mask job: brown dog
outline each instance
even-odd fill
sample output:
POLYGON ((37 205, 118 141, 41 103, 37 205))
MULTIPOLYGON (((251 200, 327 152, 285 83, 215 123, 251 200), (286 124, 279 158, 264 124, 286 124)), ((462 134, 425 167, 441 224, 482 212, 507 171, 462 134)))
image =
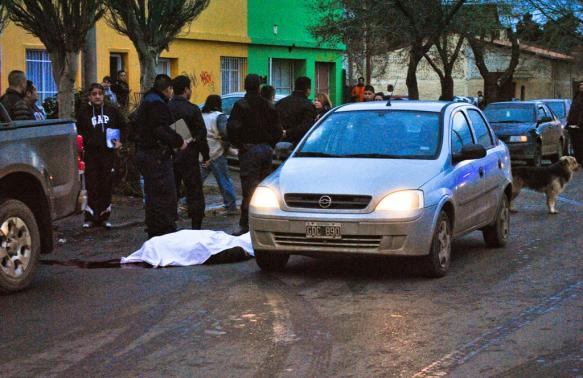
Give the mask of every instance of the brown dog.
POLYGON ((524 187, 546 194, 549 213, 554 214, 559 214, 555 207, 556 203, 556 197, 563 192, 568 182, 571 180, 573 173, 579 169, 579 165, 577 161, 574 157, 564 156, 558 162, 546 167, 518 167, 512 168, 513 181, 512 192, 512 198, 510 206, 511 211, 515 212, 513 204, 515 199, 524 187))

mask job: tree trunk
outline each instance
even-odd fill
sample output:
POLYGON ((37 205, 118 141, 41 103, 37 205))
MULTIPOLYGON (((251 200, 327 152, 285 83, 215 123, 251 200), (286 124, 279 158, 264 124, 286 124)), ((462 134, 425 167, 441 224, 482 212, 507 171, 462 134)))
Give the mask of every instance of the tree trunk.
POLYGON ((483 75, 484 85, 484 103, 487 104, 498 101, 499 93, 498 79, 499 75, 497 72, 491 72, 483 75))
POLYGON ((70 118, 74 117, 74 97, 75 81, 77 76, 78 68, 79 52, 65 52, 61 54, 57 53, 50 53, 51 57, 53 70, 53 77, 55 78, 58 89, 57 99, 59 107, 59 118, 70 118))
POLYGON ((140 66, 140 78, 141 92, 144 93, 151 89, 156 75, 156 67, 158 58, 158 54, 149 50, 148 48, 141 48, 137 49, 140 66))
POLYGON ((440 100, 446 101, 450 101, 453 99, 454 95, 454 81, 453 79, 451 70, 445 70, 444 76, 442 80, 441 81, 441 88, 442 92, 441 95, 440 100))
POLYGON ((409 55, 408 71, 407 72, 406 83, 408 91, 408 98, 412 100, 419 100, 419 95, 418 84, 416 76, 417 68, 420 61, 424 54, 419 55, 411 51, 409 55))
POLYGON ((83 77, 82 82, 82 88, 88 88, 90 84, 91 84, 97 81, 97 63, 96 40, 96 30, 94 25, 88 32, 85 44, 83 49, 82 62, 83 77))

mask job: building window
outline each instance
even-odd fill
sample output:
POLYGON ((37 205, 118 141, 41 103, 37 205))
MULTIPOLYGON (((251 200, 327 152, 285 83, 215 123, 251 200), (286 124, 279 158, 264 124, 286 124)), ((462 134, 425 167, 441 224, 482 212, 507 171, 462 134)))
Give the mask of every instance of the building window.
POLYGON ((39 102, 42 103, 45 98, 56 96, 58 91, 57 86, 54 80, 52 70, 52 63, 49 54, 44 50, 26 50, 26 68, 27 78, 32 81, 38 90, 39 98, 39 102))
POLYGON ((324 93, 330 95, 330 84, 331 70, 332 64, 328 63, 316 63, 316 75, 315 92, 316 94, 320 93, 324 93))
POLYGON ((221 94, 226 94, 236 92, 240 92, 242 87, 242 83, 246 74, 247 68, 247 62, 246 58, 225 57, 221 57, 221 94))
POLYGON ((275 87, 277 94, 284 95, 289 95, 293 91, 294 75, 294 61, 285 59, 271 59, 270 80, 270 84, 275 87))
POLYGON ((165 74, 169 76, 171 76, 171 59, 159 58, 156 67, 156 74, 165 74))

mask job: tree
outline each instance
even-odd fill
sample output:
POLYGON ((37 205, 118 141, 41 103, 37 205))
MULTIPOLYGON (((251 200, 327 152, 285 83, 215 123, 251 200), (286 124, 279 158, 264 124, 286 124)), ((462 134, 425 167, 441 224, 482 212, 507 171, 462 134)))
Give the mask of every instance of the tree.
MULTIPOLYGON (((403 37, 393 26, 395 22, 395 15, 387 12, 386 1, 372 0, 319 0, 312 3, 312 13, 316 15, 313 24, 309 26, 309 30, 316 40, 325 45, 334 46, 344 43, 349 63, 349 80, 353 78, 352 69, 355 65, 361 76, 365 77, 366 82, 370 82, 375 68, 379 68, 373 58, 380 55, 403 43, 403 37), (378 17, 382 14, 386 17, 378 17)), ((384 66, 379 69, 383 71, 384 66)))
POLYGON ((533 20, 532 14, 528 13, 523 15, 522 20, 518 22, 516 29, 518 37, 522 40, 532 43, 536 44, 540 43, 543 37, 543 33, 539 24, 533 20))
MULTIPOLYGON (((539 12, 550 21, 554 21, 555 22, 562 18, 569 17, 577 23, 577 33, 572 36, 583 42, 583 33, 581 32, 583 28, 583 0, 524 0, 528 7, 536 9, 539 12)), ((557 27, 563 27, 562 23, 558 23, 557 27)), ((569 27, 564 29, 565 33, 569 31, 569 27)))
POLYGON ((44 45, 51 58, 53 76, 58 87, 59 117, 66 118, 73 116, 74 106, 74 89, 78 68, 79 53, 83 46, 88 31, 103 14, 102 2, 98 0, 3 0, 10 18, 13 22, 38 38, 44 45))
POLYGON ((454 90, 453 69, 459 55, 464 42, 464 38, 463 34, 447 33, 443 35, 436 41, 435 45, 442 67, 439 67, 435 58, 431 56, 428 51, 424 56, 427 61, 439 77, 441 86, 441 95, 439 99, 448 101, 452 99, 454 94, 454 90), (452 47, 452 42, 457 38, 452 47))
POLYGON ((3 31, 9 19, 8 18, 8 14, 6 10, 6 5, 5 7, 4 1, 0 0, 0 33, 3 31))
POLYGON ((193 22, 208 5, 210 0, 104 0, 109 11, 106 17, 109 25, 120 33, 127 36, 133 43, 137 51, 140 63, 140 81, 142 93, 146 91, 151 87, 156 75, 156 67, 160 53, 169 46, 170 42, 177 37, 184 27, 193 22))

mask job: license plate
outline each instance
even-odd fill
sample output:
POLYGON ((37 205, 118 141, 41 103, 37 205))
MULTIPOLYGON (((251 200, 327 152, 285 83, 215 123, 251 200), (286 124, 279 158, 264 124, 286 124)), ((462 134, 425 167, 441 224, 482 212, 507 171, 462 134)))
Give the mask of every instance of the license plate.
POLYGON ((311 239, 341 239, 341 223, 315 222, 306 222, 305 228, 306 238, 311 239))

